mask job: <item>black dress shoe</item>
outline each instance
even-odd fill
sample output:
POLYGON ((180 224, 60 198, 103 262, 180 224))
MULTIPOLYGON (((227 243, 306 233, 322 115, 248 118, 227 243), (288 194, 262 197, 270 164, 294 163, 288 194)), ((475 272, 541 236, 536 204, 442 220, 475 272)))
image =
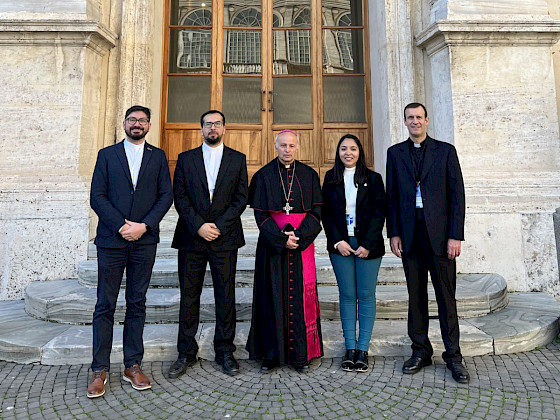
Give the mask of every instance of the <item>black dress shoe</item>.
POLYGON ((350 350, 346 350, 344 357, 341 364, 341 369, 345 371, 349 372, 353 371, 355 367, 354 362, 356 350, 352 349, 350 350))
POLYGON ((368 352, 366 351, 358 350, 355 352, 354 363, 354 367, 356 371, 357 372, 367 372, 369 369, 368 356, 368 352))
POLYGON ((187 368, 192 366, 196 363, 197 359, 196 355, 181 356, 181 354, 178 358, 171 366, 168 373, 168 378, 173 379, 177 378, 181 376, 186 372, 187 368))
POLYGON ((232 352, 226 352, 219 354, 218 352, 215 357, 215 361, 220 365, 221 365, 223 373, 228 375, 233 376, 238 373, 239 369, 239 364, 235 359, 232 352))
POLYGON ((299 374, 307 373, 309 370, 309 363, 307 362, 303 364, 294 364, 293 366, 296 372, 301 373, 299 374))
POLYGON ((413 356, 403 364, 402 372, 405 374, 413 374, 419 372, 423 367, 428 366, 432 364, 431 358, 427 359, 423 359, 422 357, 413 356))
POLYGON ((278 360, 267 359, 263 359, 262 364, 260 369, 260 373, 269 373, 275 369, 279 364, 278 360))
POLYGON ((447 363, 447 368, 451 371, 453 379, 460 383, 464 384, 468 383, 470 378, 469 374, 467 370, 460 361, 455 362, 447 363))

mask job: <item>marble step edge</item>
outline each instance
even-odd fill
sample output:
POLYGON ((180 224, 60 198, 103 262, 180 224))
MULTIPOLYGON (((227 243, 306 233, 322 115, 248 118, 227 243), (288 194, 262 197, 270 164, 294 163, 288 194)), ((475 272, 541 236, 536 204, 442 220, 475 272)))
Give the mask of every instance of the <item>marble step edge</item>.
MULTIPOLYGON (((171 247, 173 238, 173 234, 169 233, 164 233, 160 235, 160 241, 158 244, 156 252, 156 258, 177 258, 177 250, 171 247)), ((256 248, 258 237, 258 232, 245 232, 246 245, 239 249, 239 256, 254 256, 256 253, 256 248)), ((328 255, 326 237, 322 231, 314 242, 316 255, 328 255)), ((97 258, 97 249, 92 239, 88 244, 87 259, 92 260, 97 258)), ((385 248, 389 256, 390 248, 390 244, 389 239, 385 239, 385 248)))
MULTIPOLYGON (((55 322, 71 324, 90 324, 96 301, 96 289, 84 287, 76 280, 57 280, 45 282, 34 282, 28 285, 25 291, 25 308, 27 313, 39 319, 55 322)), ((468 318, 480 316, 503 309, 508 305, 507 283, 501 276, 493 274, 473 274, 469 275, 459 275, 457 285, 457 302, 459 317, 468 318)), ((178 288, 148 289, 146 304, 146 323, 174 323, 178 320, 180 293, 178 288)), ((405 285, 379 285, 376 291, 378 319, 406 319, 408 311, 408 293, 405 285)), ((318 293, 321 310, 321 318, 327 320, 340 320, 339 307, 339 295, 337 286, 319 286, 318 293)), ((249 321, 251 317, 253 287, 236 288, 236 312, 238 321, 249 321)), ((212 288, 204 288, 201 296, 200 317, 201 321, 215 321, 215 306, 212 288)), ((116 322, 123 322, 126 308, 123 288, 119 295, 115 317, 116 322)), ((433 289, 429 287, 429 308, 431 316, 437 316, 437 306, 433 289)))
MULTIPOLYGON (((460 320, 462 354, 467 357, 488 354, 506 354, 529 351, 552 342, 558 336, 559 326, 560 306, 552 296, 537 292, 511 293, 508 307, 499 312, 468 320, 460 320)), ((91 360, 92 326, 73 326, 40 321, 25 314, 23 301, 0 302, 0 359, 20 363, 38 363, 49 365, 90 364, 91 360)), ((410 342, 406 333, 406 321, 402 320, 376 321, 369 351, 372 356, 410 356, 410 342)), ((171 324, 147 324, 144 333, 145 352, 144 361, 172 361, 177 357, 176 346, 177 325, 171 324)), ((344 345, 339 321, 322 322, 324 357, 328 358, 343 357, 344 345)), ((200 349, 198 356, 213 361, 212 343, 214 324, 201 322, 197 336, 200 349)), ((237 345, 236 357, 241 360, 247 359, 248 355, 244 348, 249 328, 249 322, 239 322, 237 328, 235 344, 237 345)), ((122 363, 122 326, 116 325, 114 329, 114 337, 112 363, 122 363)), ((439 324, 437 320, 431 320, 429 333, 437 357, 444 348, 439 334, 439 324)))
MULTIPOLYGON (((173 234, 164 233, 160 235, 160 241, 157 247, 156 254, 156 258, 177 258, 177 249, 172 248, 171 246, 173 238, 173 234)), ((239 248, 238 255, 241 256, 255 256, 258 237, 258 232, 245 232, 245 239, 246 243, 244 247, 239 248)), ((315 255, 328 255, 327 248, 327 241, 325 235, 321 232, 315 242, 315 255)), ((92 239, 88 244, 87 259, 92 260, 97 258, 97 249, 92 239)), ((386 245, 386 249, 390 251, 390 247, 387 241, 386 245)))
MULTIPOLYGON (((178 287, 178 280, 177 259, 156 259, 152 273, 150 287, 178 287)), ((406 282, 405 281, 401 260, 394 256, 384 256, 382 261, 378 279, 379 284, 397 284, 406 282)), ((253 282, 255 261, 255 257, 240 257, 237 262, 236 281, 236 286, 251 286, 253 282)), ((78 265, 78 279, 83 286, 90 287, 97 287, 98 268, 96 260, 81 261, 78 265)), ((316 256, 317 280, 318 284, 337 285, 336 281, 330 260, 328 256, 316 256)), ((209 266, 207 268, 205 278, 205 287, 212 284, 209 266)))

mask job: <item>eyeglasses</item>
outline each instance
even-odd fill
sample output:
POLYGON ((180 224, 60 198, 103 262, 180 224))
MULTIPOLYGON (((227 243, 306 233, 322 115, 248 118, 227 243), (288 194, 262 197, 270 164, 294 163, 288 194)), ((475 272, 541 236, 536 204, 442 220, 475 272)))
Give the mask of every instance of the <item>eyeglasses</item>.
POLYGON ((125 119, 125 121, 132 125, 138 122, 142 125, 145 125, 149 123, 149 119, 145 118, 141 118, 139 119, 132 117, 130 117, 125 119))
POLYGON ((204 122, 203 125, 204 128, 210 128, 213 126, 217 128, 219 128, 223 126, 224 125, 223 121, 216 121, 214 122, 204 122))

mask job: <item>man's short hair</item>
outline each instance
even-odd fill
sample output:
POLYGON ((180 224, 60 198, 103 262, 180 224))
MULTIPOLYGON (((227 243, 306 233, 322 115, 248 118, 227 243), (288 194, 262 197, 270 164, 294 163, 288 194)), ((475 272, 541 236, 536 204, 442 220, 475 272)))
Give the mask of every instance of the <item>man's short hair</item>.
POLYGON ((405 120, 406 118, 406 110, 408 109, 422 107, 425 113, 425 118, 429 117, 428 116, 428 113, 426 108, 423 104, 416 102, 412 102, 414 103, 409 103, 409 104, 405 106, 403 113, 404 115, 405 120))
POLYGON ((200 118, 200 122, 201 128, 203 127, 204 119, 204 117, 210 114, 217 114, 221 115, 223 124, 225 127, 226 121, 225 115, 220 111, 218 110, 209 110, 202 114, 200 118))
POLYGON ((148 108, 143 106, 137 105, 135 105, 131 107, 125 112, 125 120, 131 113, 139 111, 146 113, 147 118, 149 122, 151 118, 151 110, 148 108))

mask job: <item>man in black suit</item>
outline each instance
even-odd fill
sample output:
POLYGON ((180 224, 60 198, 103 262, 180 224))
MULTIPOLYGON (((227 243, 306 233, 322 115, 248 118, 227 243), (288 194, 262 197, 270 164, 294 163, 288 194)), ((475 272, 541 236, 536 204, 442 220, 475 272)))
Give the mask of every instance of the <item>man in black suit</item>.
POLYGON ((176 209, 179 215, 172 246, 178 250, 178 271, 181 295, 178 340, 178 358, 171 366, 168 375, 172 379, 184 374, 187 368, 195 364, 198 347, 195 337, 198 329, 200 300, 207 263, 209 263, 212 275, 216 310, 216 323, 214 341, 215 359, 225 374, 234 375, 239 371, 239 366, 233 355, 236 348, 233 342, 236 328, 235 295, 235 278, 238 248, 245 245, 240 216, 246 208, 248 196, 248 181, 245 155, 224 145, 222 139, 225 132, 225 117, 220 111, 212 110, 201 115, 201 131, 204 141, 200 147, 181 153, 178 158, 173 185, 176 209))
POLYGON ((459 327, 455 295, 456 289, 456 259, 461 253, 461 242, 464 238, 465 196, 462 175, 456 151, 453 145, 430 138, 425 131, 429 122, 426 109, 421 103, 411 103, 404 108, 404 123, 411 135, 407 141, 394 145, 388 149, 387 162, 387 186, 388 206, 387 229, 392 251, 398 257, 402 259, 407 282, 409 298, 408 333, 412 341, 413 356, 403 364, 403 374, 413 374, 432 363, 433 348, 428 338, 429 322, 427 284, 429 270, 436 297, 442 337, 445 347, 443 358, 454 379, 461 383, 467 383, 470 375, 463 365, 459 342, 459 327))
POLYGON ((126 312, 124 324, 123 347, 125 369, 123 379, 131 383, 134 389, 141 390, 152 387, 149 380, 140 368, 144 352, 143 341, 143 332, 146 313, 145 302, 159 239, 159 223, 172 204, 172 188, 167 160, 164 151, 145 142, 145 137, 150 128, 150 109, 140 106, 133 106, 126 111, 123 126, 126 136, 125 140, 99 151, 91 183, 91 206, 99 218, 95 243, 97 247, 98 273, 97 301, 93 318, 93 351, 92 374, 86 395, 91 399, 103 395, 109 367, 113 335, 114 313, 124 271, 126 268, 126 312))

